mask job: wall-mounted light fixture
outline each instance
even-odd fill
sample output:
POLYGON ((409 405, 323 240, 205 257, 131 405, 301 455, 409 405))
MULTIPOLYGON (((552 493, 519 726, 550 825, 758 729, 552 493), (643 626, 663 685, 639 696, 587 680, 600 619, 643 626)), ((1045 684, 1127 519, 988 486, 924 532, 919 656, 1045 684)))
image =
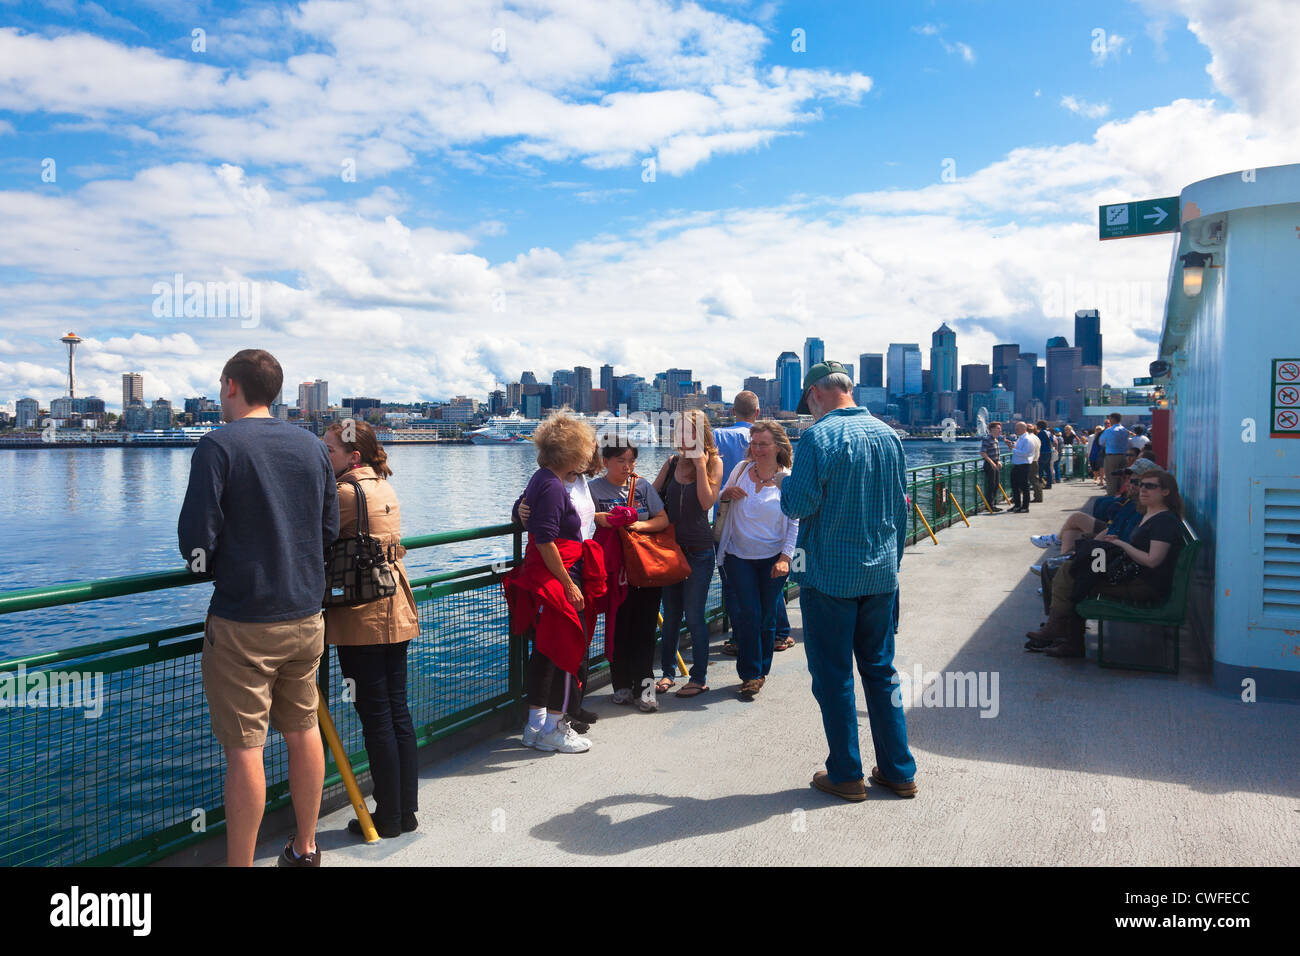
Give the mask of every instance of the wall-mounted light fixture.
POLYGON ((1213 268, 1212 261, 1212 254, 1208 253, 1189 252, 1179 258, 1183 265, 1183 291, 1185 296, 1193 298, 1199 295, 1202 289, 1204 269, 1208 267, 1213 268))

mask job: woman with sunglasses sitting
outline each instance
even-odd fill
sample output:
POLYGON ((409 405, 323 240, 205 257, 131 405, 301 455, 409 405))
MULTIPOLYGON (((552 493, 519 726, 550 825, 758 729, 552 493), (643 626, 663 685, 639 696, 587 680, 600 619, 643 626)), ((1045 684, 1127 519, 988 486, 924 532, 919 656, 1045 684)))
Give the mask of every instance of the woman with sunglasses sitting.
MULTIPOLYGON (((1098 544, 1112 544, 1137 565, 1136 575, 1118 583, 1102 583, 1092 590, 1100 596, 1141 603, 1158 603, 1168 598, 1178 554, 1183 546, 1182 503, 1175 478, 1165 471, 1149 470, 1135 478, 1139 491, 1139 507, 1143 512, 1143 519, 1126 542, 1111 534, 1102 534, 1092 540, 1098 544)), ((1028 633, 1027 650, 1045 651, 1051 657, 1084 657, 1086 621, 1075 613, 1076 564, 1061 567, 1052 583, 1051 609, 1048 622, 1042 630, 1028 633)), ((1084 548, 1082 541, 1078 550, 1086 560, 1095 558, 1096 544, 1084 548)), ((1106 555, 1109 560, 1116 560, 1120 555, 1106 555)))

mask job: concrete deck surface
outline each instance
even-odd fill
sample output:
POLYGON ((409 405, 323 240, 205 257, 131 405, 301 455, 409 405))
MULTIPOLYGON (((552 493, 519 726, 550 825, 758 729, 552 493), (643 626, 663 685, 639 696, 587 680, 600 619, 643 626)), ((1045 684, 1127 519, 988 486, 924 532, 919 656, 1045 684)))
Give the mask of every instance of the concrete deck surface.
MULTIPOLYGON (((1300 863, 1300 709, 1287 703, 1247 703, 1215 693, 1204 674, 1186 667, 1179 677, 1098 668, 1095 659, 1062 661, 1023 651, 1024 634, 1043 618, 1030 564, 1042 557, 1027 535, 1051 530, 1096 492, 1090 481, 1058 484, 1026 515, 980 516, 908 549, 902 568, 902 614, 896 662, 899 673, 969 671, 998 675, 997 715, 983 718, 976 708, 908 706, 909 741, 918 764, 919 797, 910 801, 873 787, 864 803, 850 804, 811 789, 808 782, 825 758, 824 736, 805 663, 797 601, 790 605, 796 647, 777 655, 769 683, 752 703, 738 699, 734 659, 720 654, 721 637, 714 636, 709 692, 691 700, 661 697, 661 712, 649 715, 612 704, 608 685, 593 692, 587 705, 601 716, 590 732, 594 747, 584 755, 545 754, 522 747, 518 732, 493 738, 422 770, 420 831, 366 847, 345 832, 350 807, 323 817, 318 836, 325 865, 691 864, 696 865, 990 864, 1295 865, 1300 863)), ((259 846, 259 861, 272 864, 285 839, 280 833, 259 846)), ((872 749, 859 682, 863 758, 869 773, 872 749)))

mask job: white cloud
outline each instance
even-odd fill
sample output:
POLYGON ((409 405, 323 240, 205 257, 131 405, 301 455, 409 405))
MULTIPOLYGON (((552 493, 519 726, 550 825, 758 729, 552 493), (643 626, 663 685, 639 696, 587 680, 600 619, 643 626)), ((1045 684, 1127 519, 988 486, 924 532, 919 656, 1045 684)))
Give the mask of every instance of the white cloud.
POLYGON ((927 23, 921 26, 913 26, 911 31, 924 36, 931 36, 936 38, 946 53, 959 55, 968 65, 975 62, 975 53, 969 44, 959 41, 949 41, 942 34, 946 26, 942 24, 927 23))
POLYGON ((1212 2, 1208 0, 1141 0, 1143 6, 1157 16, 1173 12, 1187 18, 1189 29, 1213 56, 1206 70, 1217 88, 1229 96, 1243 109, 1271 128, 1280 131, 1294 126, 1296 105, 1300 100, 1300 71, 1295 68, 1295 41, 1300 34, 1300 5, 1292 0, 1253 0, 1241 3, 1212 2))
POLYGON ((514 143, 499 155, 518 163, 580 161, 597 168, 631 165, 650 154, 666 155, 663 173, 684 173, 715 154, 756 148, 816 117, 815 106, 824 101, 857 103, 872 85, 865 74, 758 67, 768 40, 761 27, 692 4, 657 0, 606 0, 602 4, 515 8, 493 0, 430 4, 389 0, 309 0, 289 13, 256 9, 223 22, 211 39, 215 53, 223 37, 236 49, 240 38, 280 33, 310 52, 276 63, 256 58, 237 68, 178 59, 82 33, 47 37, 0 28, 0 110, 72 114, 83 121, 152 129, 177 156, 296 169, 311 177, 337 176, 343 160, 354 158, 360 180, 412 166, 419 154, 449 152, 462 163, 487 162, 462 151, 493 140, 514 143))
POLYGON ((1072 95, 1066 95, 1061 98, 1060 105, 1071 112, 1080 115, 1090 118, 1097 119, 1104 117, 1110 112, 1109 104, 1094 104, 1072 95))

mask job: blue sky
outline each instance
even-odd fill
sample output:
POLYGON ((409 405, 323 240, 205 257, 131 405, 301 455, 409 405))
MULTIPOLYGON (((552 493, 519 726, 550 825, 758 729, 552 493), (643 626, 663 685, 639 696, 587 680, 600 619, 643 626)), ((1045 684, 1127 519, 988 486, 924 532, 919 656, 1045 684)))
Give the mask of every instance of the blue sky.
POLYGON ((557 4, 348 2, 287 5, 62 2, 41 5, 0 0, 0 214, 10 225, 0 243, 0 401, 60 394, 60 335, 70 326, 87 339, 80 356, 84 385, 116 405, 121 371, 144 371, 148 397, 212 393, 211 378, 231 351, 254 344, 280 355, 288 381, 328 378, 333 399, 358 392, 397 400, 477 394, 530 369, 616 363, 619 373, 684 366, 729 391, 813 334, 844 359, 900 341, 927 342, 941 321, 956 329, 962 362, 987 362, 994 341, 1017 341, 1041 354, 1045 338, 1073 330, 1059 304, 1102 308, 1109 381, 1143 373, 1160 322, 1170 237, 1096 243, 1097 203, 1177 193, 1188 181, 1297 157, 1285 105, 1295 91, 1285 41, 1295 4, 1151 0, 1091 3, 947 2, 884 4, 675 3, 657 0, 557 4), (254 328, 226 315, 156 316, 153 288, 179 272, 188 280, 256 283, 260 312, 254 328), (44 160, 54 159, 55 181, 41 180, 44 160))

